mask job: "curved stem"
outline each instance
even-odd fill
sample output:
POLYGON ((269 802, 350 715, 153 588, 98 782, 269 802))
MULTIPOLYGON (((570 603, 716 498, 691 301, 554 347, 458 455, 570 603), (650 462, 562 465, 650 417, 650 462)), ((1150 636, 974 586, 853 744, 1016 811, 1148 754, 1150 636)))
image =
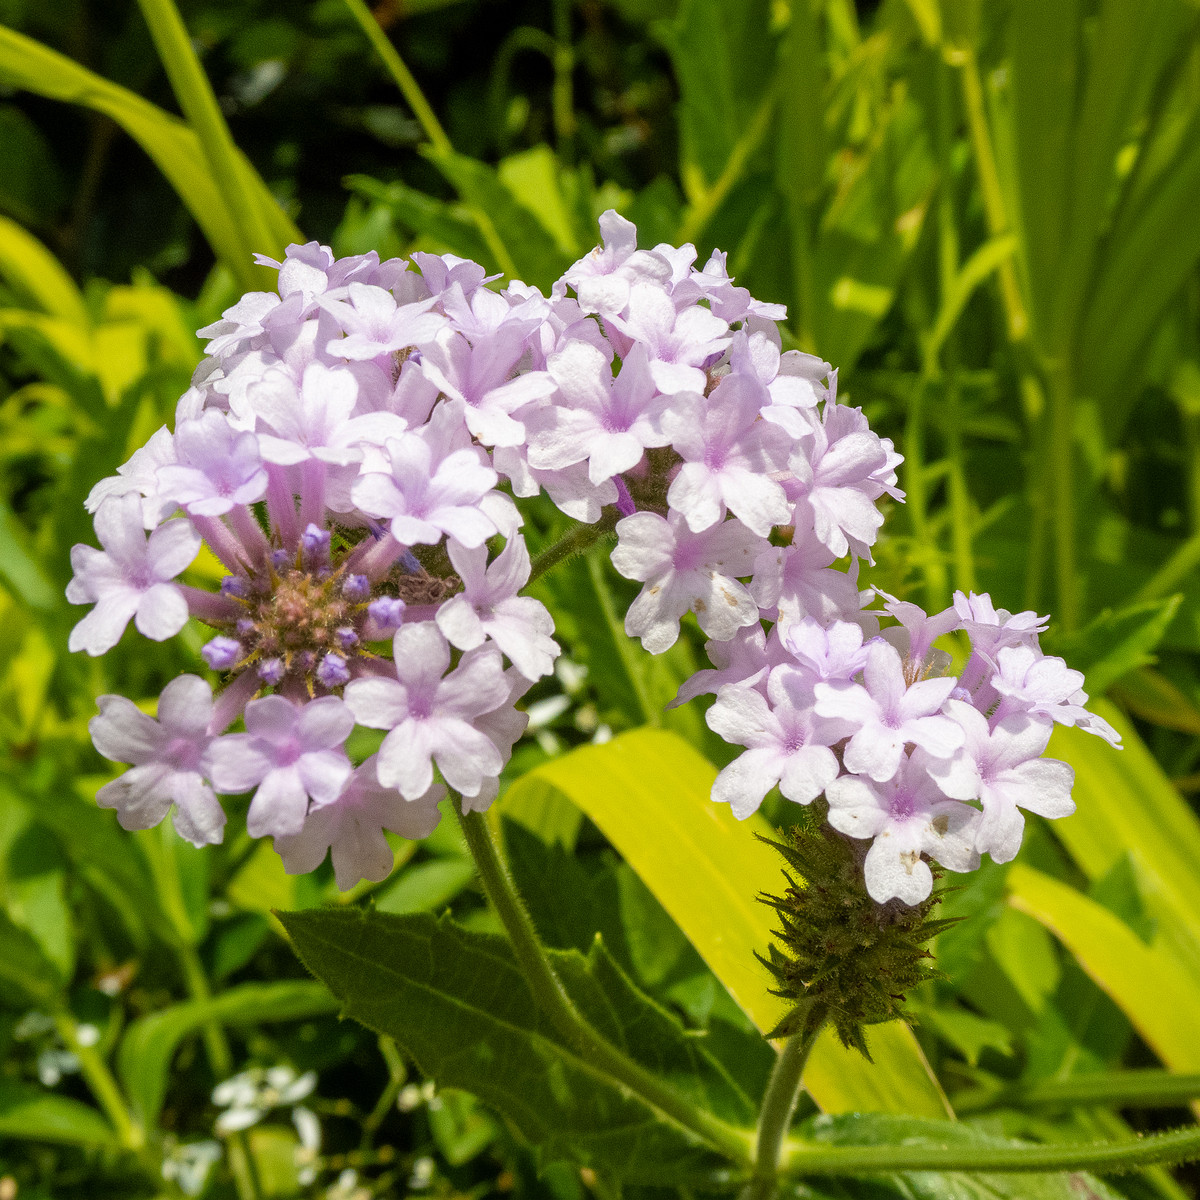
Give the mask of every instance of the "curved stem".
POLYGON ((531 583, 561 562, 581 554, 594 544, 610 536, 620 515, 616 508, 606 508, 599 521, 592 524, 578 524, 556 542, 533 558, 529 582, 531 583))
POLYGON ((820 1030, 819 1026, 808 1033, 795 1034, 786 1041, 773 1067, 761 1107, 756 1147, 754 1173, 741 1194, 740 1200, 769 1200, 776 1188, 781 1150, 794 1113, 800 1090, 802 1075, 813 1044, 820 1030))
POLYGON ((832 1146, 794 1141, 788 1144, 783 1173, 790 1177, 813 1175, 855 1176, 910 1171, 993 1173, 1048 1172, 1083 1170, 1122 1172, 1154 1165, 1200 1160, 1200 1127, 1192 1126, 1170 1132, 1105 1143, 1056 1143, 1041 1145, 991 1147, 968 1142, 958 1145, 906 1145, 832 1146))
POLYGON ((586 1061, 600 1067, 683 1128, 690 1130, 734 1162, 750 1165, 750 1136, 696 1106, 598 1035, 574 1004, 548 958, 485 817, 480 812, 462 812, 458 802, 454 807, 487 894, 508 934, 519 965, 540 1008, 571 1049, 586 1061))
POLYGON ((78 1023, 70 1012, 59 1012, 54 1018, 56 1029, 63 1041, 79 1062, 80 1071, 90 1090, 111 1124, 122 1147, 129 1150, 139 1151, 145 1144, 145 1133, 130 1112, 115 1079, 95 1045, 80 1039, 78 1023))
POLYGON ((1200 1097, 1200 1074, 1180 1074, 1158 1069, 1134 1069, 1121 1071, 1079 1075, 1063 1079, 1049 1079, 1027 1084, 975 1090, 954 1095, 954 1109, 961 1115, 1012 1106, 1024 1109, 1032 1107, 1069 1107, 1090 1105, 1126 1108, 1150 1108, 1175 1106, 1200 1097))
POLYGON ((452 144, 416 81, 364 0, 344 0, 346 7, 364 32, 400 90, 433 147, 440 155, 453 153, 452 144))

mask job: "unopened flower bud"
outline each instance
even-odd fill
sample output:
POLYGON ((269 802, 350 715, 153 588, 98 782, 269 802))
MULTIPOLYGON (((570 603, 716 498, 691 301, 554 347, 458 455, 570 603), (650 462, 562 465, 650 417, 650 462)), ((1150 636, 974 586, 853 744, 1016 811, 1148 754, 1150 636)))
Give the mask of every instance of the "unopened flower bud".
POLYGON ((331 540, 331 534, 311 522, 305 530, 301 538, 301 546, 304 557, 309 566, 328 563, 331 540))
POLYGON ((370 583, 367 576, 355 574, 347 576, 343 584, 342 590, 344 598, 354 603, 360 603, 366 600, 370 594, 370 583))
POLYGON ((239 576, 227 575, 221 581, 220 590, 223 595, 239 598, 244 598, 249 594, 246 580, 239 576))
POLYGON ((234 639, 223 635, 218 635, 209 641, 201 650, 201 655, 211 669, 220 671, 229 670, 242 658, 243 649, 240 643, 234 639))
POLYGON ((403 600, 395 597, 383 596, 372 601, 368 606, 368 613, 373 622, 383 631, 398 629, 402 623, 406 606, 403 600))
POLYGON ((331 688, 342 686, 350 680, 350 673, 345 658, 338 654, 332 652, 326 654, 317 668, 316 675, 318 680, 324 687, 331 688))
POLYGON ((352 627, 344 626, 335 630, 334 637, 339 646, 344 649, 350 649, 359 643, 359 635, 352 627))
POLYGON ((269 658, 261 662, 258 667, 258 675, 267 685, 276 685, 281 682, 286 674, 286 666, 280 658, 269 658))

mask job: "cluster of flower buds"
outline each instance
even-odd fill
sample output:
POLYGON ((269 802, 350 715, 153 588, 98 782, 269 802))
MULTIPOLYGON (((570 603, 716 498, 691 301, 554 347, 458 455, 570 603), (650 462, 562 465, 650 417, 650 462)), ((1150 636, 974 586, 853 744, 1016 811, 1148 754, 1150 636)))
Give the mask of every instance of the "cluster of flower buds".
POLYGON ((883 633, 856 576, 882 525, 881 497, 899 499, 893 443, 875 435, 860 410, 837 403, 835 370, 816 356, 781 349, 782 306, 759 303, 729 278, 720 252, 698 269, 694 246, 637 249, 635 227, 611 211, 599 220, 605 243, 569 269, 548 296, 517 281, 498 293, 478 265, 446 255, 381 262, 372 254, 337 260, 319 244, 288 248, 276 293, 249 293, 208 330, 208 355, 178 407, 174 434, 163 428, 89 498, 103 550, 76 546, 70 600, 96 604, 72 634, 71 647, 100 655, 115 645, 132 616, 140 632, 161 641, 194 616, 216 631, 203 656, 227 681, 215 701, 205 680, 185 675, 163 690, 157 723, 121 697, 103 696, 91 731, 102 754, 135 767, 99 792, 128 828, 148 827, 175 805, 176 828, 195 843, 220 840, 225 816, 215 795, 255 791, 247 822, 252 836, 271 835, 289 870, 313 870, 331 846, 339 886, 385 875, 392 862, 382 830, 422 837, 436 824, 441 778, 475 809, 487 807, 526 719, 514 705, 558 655, 550 614, 522 589, 532 570, 513 499, 546 492, 564 513, 583 523, 615 522, 617 571, 644 586, 626 615, 626 630, 654 654, 672 646, 685 613, 695 613, 714 665, 685 683, 676 702, 716 692, 708 723, 746 751, 720 774, 713 795, 747 816, 774 786, 799 804, 825 793, 835 829, 874 842, 865 862, 870 895, 916 903, 930 892, 929 858, 961 871, 985 853, 1011 859, 1021 838, 1021 807, 1053 816, 1069 811, 1070 768, 1041 758, 1053 720, 1116 736, 1082 707, 1081 676, 1037 650, 1038 618, 994 611, 987 597, 962 598, 936 618, 888 599, 897 626, 883 633), (965 628, 975 647, 960 680, 941 676, 934 637, 965 628), (217 594, 176 582, 205 543, 228 572, 217 594), (355 769, 343 747, 355 724, 388 731, 379 752, 355 769))

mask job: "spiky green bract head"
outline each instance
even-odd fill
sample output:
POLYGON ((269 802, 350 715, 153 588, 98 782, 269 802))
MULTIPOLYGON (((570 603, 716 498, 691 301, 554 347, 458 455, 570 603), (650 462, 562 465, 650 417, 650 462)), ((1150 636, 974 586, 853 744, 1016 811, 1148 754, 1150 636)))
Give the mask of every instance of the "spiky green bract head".
POLYGON ((938 894, 913 907, 894 899, 882 905, 872 900, 865 889, 862 858, 867 846, 837 833, 824 821, 824 801, 816 801, 804 814, 802 822, 786 831, 784 842, 764 839, 779 850, 788 864, 783 873, 788 885, 782 896, 761 892, 758 899, 776 909, 781 925, 766 957, 758 956, 779 984, 771 991, 794 1006, 768 1037, 773 1038, 802 1034, 809 1039, 825 1021, 832 1023, 842 1042, 869 1057, 863 1028, 901 1016, 905 993, 936 974, 925 944, 953 921, 929 919, 940 898, 938 894))

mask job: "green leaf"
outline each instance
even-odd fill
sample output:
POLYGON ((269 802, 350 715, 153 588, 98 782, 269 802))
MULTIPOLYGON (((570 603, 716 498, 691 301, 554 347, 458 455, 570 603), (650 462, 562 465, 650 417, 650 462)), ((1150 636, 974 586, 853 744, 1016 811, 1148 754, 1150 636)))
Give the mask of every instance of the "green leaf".
MULTIPOLYGON (((740 1007, 762 1032, 774 1028, 783 1014, 783 1003, 769 995, 770 977, 753 956, 764 951, 772 938, 773 913, 754 898, 758 891, 778 885, 782 868, 778 854, 753 836, 772 832, 760 815, 738 823, 728 808, 709 799, 716 770, 682 739, 669 732, 643 729, 623 734, 605 745, 585 747, 550 761, 511 785, 498 810, 526 786, 554 784, 592 819, 650 889, 740 1007)), ((812 1049, 804 1080, 815 1101, 826 1110, 896 1111, 939 1117, 949 1111, 944 1098, 909 1028, 894 1022, 867 1030, 873 1063, 844 1048, 828 1030, 812 1049)))
MULTIPOLYGON (((274 284, 274 274, 245 260, 238 214, 208 169, 199 139, 187 125, 130 91, 99 76, 74 61, 13 30, 0 25, 0 81, 51 99, 80 104, 111 118, 133 137, 164 173, 197 222, 215 252, 247 288, 274 284)), ((248 162, 242 157, 243 172, 250 181, 251 201, 267 216, 275 237, 274 245, 262 251, 279 254, 288 242, 303 242, 303 237, 283 212, 248 162)))
POLYGON ((1047 649, 1066 659, 1073 668, 1085 673, 1088 693, 1101 693, 1131 671, 1158 661, 1152 653, 1162 640, 1183 598, 1180 593, 1166 599, 1133 604, 1116 611, 1105 609, 1084 628, 1070 635, 1044 639, 1047 649))
POLYGON ((25 549, 30 537, 21 528, 9 506, 0 499, 0 576, 16 597, 31 608, 45 613, 59 604, 59 596, 46 577, 37 561, 25 549))
POLYGON ((62 988, 63 982, 54 964, 46 955, 32 934, 15 923, 4 911, 0 909, 0 997, 17 1007, 31 1005, 49 1009, 56 1004, 62 988))
POLYGON ((119 1075, 143 1122, 153 1126, 163 1105, 172 1058, 180 1041, 213 1021, 236 1026, 303 1019, 336 1011, 338 1004, 323 985, 305 979, 263 984, 243 984, 230 988, 209 1000, 181 1003, 143 1017, 130 1025, 121 1042, 118 1059, 119 1075))
POLYGON ((1179 1072, 1200 1070, 1200 986, 1166 949, 1148 946, 1115 914, 1068 886, 1018 862, 1008 876, 1011 903, 1049 928, 1069 949, 1089 976, 1111 997, 1166 1066, 1179 1072))
POLYGON ((447 904, 473 880, 476 868, 470 859, 451 857, 434 859, 404 867, 384 889, 376 894, 376 906, 380 911, 398 914, 439 909, 447 904))
POLYGON ((1200 932, 1196 925, 1196 913, 1200 911, 1200 822, 1143 743, 1132 723, 1109 702, 1093 701, 1091 707, 1112 724, 1122 736, 1124 750, 1116 750, 1098 738, 1074 728, 1056 728, 1047 753, 1071 763, 1076 773, 1073 795, 1078 809, 1073 815, 1055 823, 1055 833, 1091 881, 1105 877, 1126 852, 1132 861, 1139 893, 1157 929, 1156 945, 1174 957, 1200 987, 1200 932))
MULTIPOLYGON (((920 1171, 890 1176, 897 1195, 907 1200, 1079 1200, 1081 1194, 1095 1200, 1119 1200, 1119 1195, 1095 1178, 1078 1172, 973 1175, 961 1172, 920 1171)), ((798 1132, 805 1142, 825 1146, 934 1147, 964 1151, 967 1158, 974 1147, 981 1151, 1019 1147, 1022 1143, 989 1135, 962 1125, 881 1114, 845 1114, 836 1116, 820 1115, 803 1124, 798 1132)), ((851 1197, 877 1197, 872 1182, 847 1181, 846 1194, 851 1197)), ((797 1146, 788 1163, 789 1169, 799 1170, 804 1160, 803 1150, 797 1146)))
POLYGON ((6 1079, 0 1081, 0 1136, 17 1140, 41 1141, 86 1146, 116 1147, 117 1139, 112 1129, 98 1111, 78 1101, 6 1079))
MULTIPOLYGON (((544 1019, 503 937, 467 931, 446 917, 321 910, 280 915, 300 957, 342 1000, 344 1013, 395 1039, 412 1055, 422 1072, 442 1085, 467 1089, 504 1115, 539 1150, 545 1162, 564 1157, 632 1181, 670 1183, 711 1181, 721 1161, 693 1136, 593 1064, 578 1057, 544 1019)), ((677 1022, 631 986, 597 941, 587 959, 576 952, 552 952, 553 961, 571 997, 602 1034, 681 1088, 686 1086, 715 1111, 738 1111, 747 1125, 753 1121, 753 1108, 677 1022)))
POLYGON ((37 239, 13 221, 0 216, 0 275, 17 294, 47 313, 84 328, 90 327, 90 319, 81 293, 58 259, 37 239))
POLYGON ((505 274, 542 288, 546 292, 570 264, 572 258, 558 246, 552 233, 536 210, 531 210, 505 183, 492 167, 460 154, 443 154, 427 148, 425 152, 454 187, 471 210, 482 235, 499 267, 505 274))

